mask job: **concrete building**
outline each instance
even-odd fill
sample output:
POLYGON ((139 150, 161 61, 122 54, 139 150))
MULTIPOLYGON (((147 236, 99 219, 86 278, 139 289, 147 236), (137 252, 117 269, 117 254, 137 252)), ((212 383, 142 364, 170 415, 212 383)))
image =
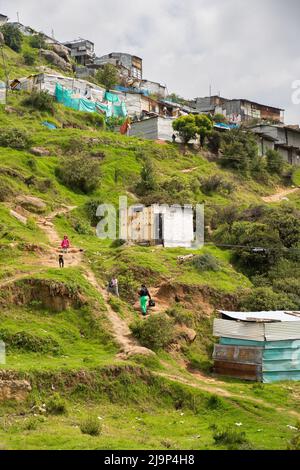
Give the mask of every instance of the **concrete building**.
POLYGON ((167 90, 165 86, 157 82, 155 82, 148 80, 141 80, 139 87, 140 89, 145 90, 151 95, 155 95, 160 98, 166 98, 167 94, 167 90))
POLYGON ((213 115, 220 113, 224 115, 228 120, 229 122, 238 124, 256 119, 260 121, 265 121, 273 123, 284 123, 284 110, 279 108, 268 106, 244 99, 229 99, 218 96, 210 96, 212 97, 197 98, 189 104, 200 113, 209 113, 213 115))
POLYGON ((142 59, 136 56, 130 54, 124 53, 114 52, 95 59, 94 62, 95 65, 102 66, 109 63, 117 67, 126 68, 129 72, 129 76, 138 80, 142 80, 143 76, 143 68, 142 59))
POLYGON ((95 55, 94 50, 94 43, 90 41, 85 39, 79 38, 79 39, 63 43, 63 45, 70 49, 71 57, 73 57, 78 64, 85 66, 89 64, 94 62, 95 55))
POLYGON ((192 206, 163 206, 155 205, 147 207, 141 205, 137 205, 127 209, 124 209, 121 215, 121 223, 120 238, 139 244, 152 245, 162 245, 167 248, 170 247, 179 247, 192 248, 194 239, 194 227, 193 220, 194 212, 192 206))
POLYGON ((274 149, 279 151, 285 161, 293 165, 300 166, 300 130, 297 126, 271 125, 261 124, 251 128, 251 131, 257 134, 260 155, 265 155, 268 149, 274 150, 274 149))
POLYGON ((8 19, 8 17, 6 15, 0 14, 0 26, 6 23, 7 23, 8 19))
POLYGON ((149 140, 153 140, 172 141, 172 136, 174 133, 172 126, 174 119, 170 118, 166 118, 161 116, 154 116, 154 117, 135 122, 132 123, 129 131, 129 135, 138 137, 149 140))

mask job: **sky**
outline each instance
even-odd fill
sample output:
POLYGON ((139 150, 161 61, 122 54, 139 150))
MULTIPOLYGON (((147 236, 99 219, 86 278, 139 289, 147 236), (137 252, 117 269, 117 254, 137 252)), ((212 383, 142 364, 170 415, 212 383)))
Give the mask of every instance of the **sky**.
POLYGON ((300 61, 299 36, 300 4, 299 0, 197 0, 61 0, 0 0, 0 13, 5 14, 13 21, 17 21, 17 12, 22 23, 51 35, 53 30, 56 38, 63 42, 81 37, 95 42, 95 52, 99 56, 112 52, 127 52, 143 58, 144 78, 167 85, 168 93, 174 92, 186 98, 209 95, 210 85, 213 93, 230 98, 243 98, 286 109, 286 122, 290 124, 300 124, 300 104, 293 104, 292 97, 293 91, 292 86, 297 80, 300 89, 300 61))

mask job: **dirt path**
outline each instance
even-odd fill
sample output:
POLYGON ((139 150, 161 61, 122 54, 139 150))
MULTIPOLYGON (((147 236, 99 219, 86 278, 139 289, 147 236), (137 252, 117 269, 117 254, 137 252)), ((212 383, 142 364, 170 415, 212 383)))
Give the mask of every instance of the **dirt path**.
MULTIPOLYGON (((127 323, 120 318, 113 310, 109 304, 109 296, 106 290, 98 282, 94 274, 88 267, 84 265, 83 251, 75 247, 71 247, 68 253, 64 254, 65 264, 66 267, 75 266, 82 266, 84 269, 84 274, 89 283, 100 293, 104 300, 106 305, 108 318, 112 325, 115 339, 120 346, 121 351, 120 358, 127 358, 133 355, 155 355, 154 352, 139 345, 132 335, 127 323)), ((52 250, 50 254, 41 254, 40 259, 44 266, 58 267, 58 254, 60 251, 60 245, 61 239, 58 234, 53 223, 54 218, 60 214, 65 214, 76 208, 74 207, 65 206, 62 209, 55 211, 47 217, 40 217, 37 222, 38 226, 45 232, 52 246, 52 250)))
POLYGON ((181 173, 186 174, 192 173, 193 172, 199 169, 199 165, 198 167, 195 167, 181 170, 181 173))
POLYGON ((267 203, 273 203, 280 202, 286 198, 287 196, 295 193, 299 191, 300 189, 300 188, 292 188, 290 189, 282 189, 278 190, 278 192, 271 196, 266 197, 262 197, 262 200, 267 203))

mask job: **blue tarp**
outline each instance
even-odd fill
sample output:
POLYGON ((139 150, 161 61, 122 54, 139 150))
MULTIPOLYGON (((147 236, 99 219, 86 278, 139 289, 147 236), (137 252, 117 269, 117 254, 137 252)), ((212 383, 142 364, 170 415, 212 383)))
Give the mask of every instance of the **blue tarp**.
POLYGON ((43 123, 42 121, 42 125, 46 127, 51 130, 57 129, 57 126, 56 128, 55 124, 47 122, 48 121, 44 121, 43 123))
POLYGON ((126 93, 131 92, 139 94, 142 94, 146 96, 149 96, 149 91, 145 89, 140 89, 132 87, 125 87, 118 85, 119 86, 115 86, 115 90, 126 93))

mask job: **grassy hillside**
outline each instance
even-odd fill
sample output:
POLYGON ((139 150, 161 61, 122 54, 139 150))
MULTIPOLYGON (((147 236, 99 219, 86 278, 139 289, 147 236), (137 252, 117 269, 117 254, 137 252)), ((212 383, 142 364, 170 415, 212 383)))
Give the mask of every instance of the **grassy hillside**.
MULTIPOLYGON (((42 111, 24 104, 25 93, 9 93, 8 105, 0 109, 0 337, 6 344, 6 364, 1 365, 0 380, 29 382, 31 389, 17 402, 10 396, 1 397, 0 426, 0 449, 54 449, 58 448, 101 449, 224 449, 285 449, 295 436, 299 390, 298 384, 259 385, 213 377, 211 355, 213 346, 212 321, 217 308, 242 308, 259 300, 269 305, 297 308, 299 271, 295 218, 299 205, 299 193, 291 194, 290 202, 264 203, 264 198, 289 185, 286 175, 266 174, 261 178, 221 166, 217 158, 207 151, 170 144, 159 144, 108 132, 85 114, 69 110, 55 103, 53 112, 42 111), (128 195, 129 202, 157 202, 205 203, 206 219, 206 246, 198 251, 135 246, 99 239, 95 236, 95 207, 100 203, 118 204, 119 196, 128 195), (83 162, 89 161, 100 174, 99 179, 92 189, 86 192, 66 180, 68 162, 74 165, 72 175, 80 173, 83 162), (135 293, 142 282, 147 284, 157 301, 157 306, 151 318, 141 323, 135 293), (70 237, 72 247, 64 270, 59 270, 57 245, 65 233, 70 237), (156 185, 147 192, 140 192, 141 170, 149 162, 156 185), (264 243, 278 247, 279 257, 269 253, 267 259, 255 258, 250 248, 264 243), (112 275, 118 275, 121 299, 107 297, 105 284, 112 275), (166 341, 161 347, 152 346, 151 330, 158 338, 161 332, 150 322, 164 320, 166 341), (133 324, 136 332, 148 327, 141 344, 129 335, 128 326, 133 324), (197 262, 178 263, 178 256, 195 254, 197 262), (43 125, 44 121, 53 122, 57 128, 51 131, 43 125), (284 225, 285 231, 270 225, 270 219, 284 225), (207 189, 216 176, 220 183, 207 189), (190 332, 198 334, 194 341, 189 338, 190 332), (234 245, 250 247, 242 251, 234 245)), ((23 76, 37 69, 25 66, 21 55, 4 48, 10 63, 10 75, 23 76)))

